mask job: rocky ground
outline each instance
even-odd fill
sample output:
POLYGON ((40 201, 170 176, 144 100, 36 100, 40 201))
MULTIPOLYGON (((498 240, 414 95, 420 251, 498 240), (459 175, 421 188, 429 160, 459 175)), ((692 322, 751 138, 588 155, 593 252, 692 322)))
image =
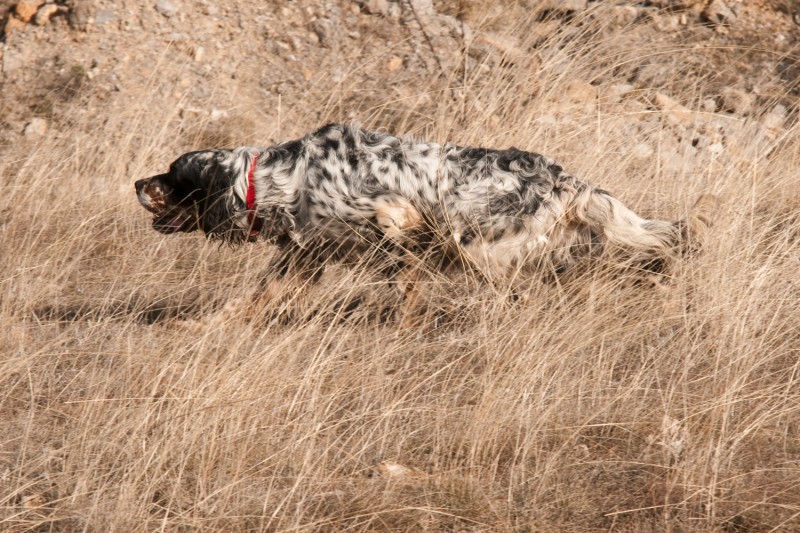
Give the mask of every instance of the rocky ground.
MULTIPOLYGON (((241 0, 232 2, 164 0, 141 2, 131 0, 5 1, 1 49, 2 135, 6 144, 42 134, 48 127, 58 127, 66 107, 78 105, 86 113, 99 116, 136 98, 156 81, 161 98, 174 101, 183 116, 198 116, 213 122, 232 120, 261 120, 237 115, 243 103, 263 102, 265 118, 276 119, 276 108, 310 107, 306 124, 288 130, 294 134, 326 120, 368 119, 375 106, 385 105, 387 91, 393 94, 396 121, 410 110, 422 117, 430 107, 431 95, 419 90, 438 78, 455 90, 447 97, 458 98, 458 84, 481 85, 499 62, 510 72, 528 71, 531 96, 554 99, 554 115, 567 103, 621 107, 624 111, 665 110, 677 122, 694 121, 683 109, 745 117, 768 110, 764 134, 781 127, 795 112, 800 68, 795 57, 798 48, 797 3, 789 0, 709 1, 519 1, 495 2, 358 0, 354 1, 311 0, 263 2, 241 0), (538 70, 564 68, 570 58, 563 52, 568 44, 591 38, 587 33, 624 34, 615 44, 616 54, 598 53, 598 63, 608 64, 585 79, 566 79, 566 91, 535 85, 538 70), (360 90, 336 101, 327 98, 330 89, 347 85, 360 90), (692 101, 673 102, 671 93, 684 94, 697 87, 692 101), (631 47, 638 51, 638 61, 618 61, 631 47), (536 16, 526 29, 514 26, 533 12, 536 16), (673 51, 690 43, 692 54, 673 51)), ((382 124, 390 129, 401 124, 382 124)))

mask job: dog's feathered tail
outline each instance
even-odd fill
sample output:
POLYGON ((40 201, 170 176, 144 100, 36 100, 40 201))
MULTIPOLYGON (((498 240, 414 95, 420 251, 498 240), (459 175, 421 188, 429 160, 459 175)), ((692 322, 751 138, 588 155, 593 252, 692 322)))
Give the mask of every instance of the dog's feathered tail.
POLYGON ((607 242, 642 251, 665 256, 677 253, 681 255, 696 249, 701 246, 718 204, 717 198, 712 195, 702 195, 684 218, 674 222, 659 220, 644 219, 631 210, 607 192, 587 187, 575 196, 572 214, 579 222, 587 225, 596 233, 603 236, 607 242))

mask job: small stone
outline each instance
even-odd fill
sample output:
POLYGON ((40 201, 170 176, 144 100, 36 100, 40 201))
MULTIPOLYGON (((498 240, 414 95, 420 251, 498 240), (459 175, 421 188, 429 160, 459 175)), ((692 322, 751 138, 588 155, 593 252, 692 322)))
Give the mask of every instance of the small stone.
POLYGON ((45 2, 42 0, 20 0, 17 4, 15 10, 18 18, 24 22, 28 22, 36 15, 38 8, 45 2))
POLYGON ((227 113, 229 112, 215 108, 211 111, 210 115, 210 119, 212 122, 217 121, 221 119, 226 118, 230 115, 227 113))
POLYGON ((178 7, 170 0, 157 0, 155 7, 158 12, 164 16, 168 18, 172 17, 178 13, 178 7))
POLYGON ((715 99, 711 98, 706 98, 701 103, 701 108, 704 112, 711 113, 716 112, 717 108, 717 103, 715 99))
POLYGON ((633 24, 638 18, 640 14, 640 9, 634 6, 613 6, 612 16, 610 18, 612 25, 618 27, 625 27, 633 24))
POLYGON ((392 56, 389 60, 386 66, 386 70, 389 72, 393 72, 397 70, 402 67, 403 61, 401 57, 396 56, 392 56))
POLYGON ((619 102, 623 98, 629 94, 634 91, 635 87, 630 84, 623 83, 611 85, 604 91, 603 96, 612 102, 619 102))
POLYGON ((331 20, 327 18, 320 18, 311 22, 310 29, 318 36, 321 46, 330 48, 334 44, 336 37, 336 32, 335 23, 331 20))
POLYGON ((697 115, 670 97, 662 93, 655 94, 655 104, 664 112, 667 119, 670 123, 677 125, 690 126, 694 124, 697 115))
POLYGON ((656 7, 665 8, 676 10, 681 9, 686 9, 690 8, 699 4, 702 7, 704 0, 650 0, 649 4, 650 4, 656 7))
POLYGON ((760 122, 765 136, 768 140, 772 141, 774 140, 783 133, 784 126, 787 115, 787 110, 785 106, 778 104, 769 113, 763 116, 760 122))
POLYGON ((751 109, 753 101, 753 97, 748 93, 742 90, 733 88, 726 88, 722 91, 721 98, 721 110, 743 115, 747 114, 751 109))
POLYGON ((579 79, 570 81, 566 88, 566 94, 573 101, 586 103, 595 102, 597 95, 597 89, 587 82, 579 79))
POLYGON ((435 11, 432 0, 408 0, 409 3, 418 16, 424 17, 428 17, 434 15, 435 11))
POLYGON ((648 159, 654 154, 654 150, 649 144, 645 143, 637 143, 633 148, 631 152, 634 158, 643 160, 648 159))
POLYGON ((703 11, 702 14, 707 21, 717 25, 730 24, 736 20, 736 16, 734 13, 723 0, 712 0, 703 11))
POLYGON ((10 36, 14 31, 19 30, 25 27, 26 23, 13 16, 9 16, 4 29, 5 36, 10 36))
POLYGON ((663 15, 653 12, 652 17, 654 24, 659 31, 667 33, 672 33, 678 31, 680 28, 680 22, 678 17, 674 15, 663 15))
POLYGON ((36 117, 31 120, 25 127, 24 132, 25 137, 30 138, 37 138, 42 136, 46 133, 48 126, 47 121, 42 118, 36 117))
POLYGON ((82 31, 87 31, 94 22, 94 7, 91 0, 75 0, 69 12, 69 24, 74 29, 82 31))
POLYGON ((391 479, 423 479, 427 478, 427 474, 419 469, 407 467, 393 461, 383 461, 378 467, 381 474, 384 478, 391 479))
POLYGON ((36 25, 40 26, 44 26, 48 24, 50 20, 59 10, 58 6, 54 4, 46 4, 40 8, 35 17, 35 21, 36 25))
POLYGON ((24 509, 35 509, 44 506, 47 502, 46 498, 41 494, 32 494, 34 495, 29 495, 23 498, 22 502, 24 509))
POLYGON ((205 51, 203 47, 201 46, 196 46, 198 47, 194 50, 194 54, 193 58, 195 62, 202 62, 205 56, 205 51))
POLYGON ((118 21, 119 18, 115 11, 111 9, 98 9, 95 15, 95 24, 99 26, 111 23, 118 21))
POLYGON ((555 35, 561 27, 561 22, 558 20, 550 19, 543 21, 534 23, 531 29, 531 36, 533 41, 537 43, 545 41, 555 35))
POLYGON ((390 11, 390 4, 388 0, 367 0, 365 7, 367 13, 375 15, 379 15, 388 16, 390 11))
POLYGON ((202 109, 194 107, 184 107, 180 109, 180 118, 196 118, 203 113, 202 109))
POLYGON ((647 63, 638 68, 636 78, 637 84, 642 87, 648 86, 651 87, 658 87, 666 84, 673 72, 672 67, 658 63, 647 63))
POLYGON ((588 6, 588 0, 548 0, 543 3, 542 8, 545 10, 560 14, 569 14, 585 10, 588 6))
POLYGON ((2 58, 2 70, 4 74, 8 74, 22 68, 25 64, 25 58, 21 52, 17 48, 12 48, 7 46, 2 58))

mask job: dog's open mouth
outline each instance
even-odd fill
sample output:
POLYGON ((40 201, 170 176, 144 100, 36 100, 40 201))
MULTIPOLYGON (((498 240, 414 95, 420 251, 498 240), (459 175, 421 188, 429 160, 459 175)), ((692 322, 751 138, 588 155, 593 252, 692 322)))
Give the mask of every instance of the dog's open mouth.
POLYGON ((182 231, 191 231, 193 224, 193 220, 189 217, 180 213, 165 213, 160 215, 155 216, 152 223, 153 228, 159 232, 165 234, 169 234, 182 231))

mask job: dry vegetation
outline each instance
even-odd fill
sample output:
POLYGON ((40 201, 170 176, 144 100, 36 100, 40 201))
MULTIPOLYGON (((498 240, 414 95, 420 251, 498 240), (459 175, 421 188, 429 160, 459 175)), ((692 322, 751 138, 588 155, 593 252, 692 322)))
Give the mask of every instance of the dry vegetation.
MULTIPOLYGON (((5 146, 1 159, 0 236, 0 529, 8 531, 608 531, 784 531, 800 529, 800 397, 800 139, 790 117, 776 135, 764 137, 759 121, 776 103, 793 99, 791 88, 759 102, 747 117, 708 112, 680 125, 649 104, 658 87, 636 87, 623 100, 603 98, 611 73, 634 68, 656 54, 689 54, 676 45, 629 46, 630 32, 605 33, 590 25, 577 36, 549 36, 552 51, 525 68, 490 62, 488 76, 457 69, 408 87, 410 98, 364 92, 358 83, 319 84, 311 95, 243 101, 227 121, 212 123, 179 112, 179 102, 161 96, 183 90, 155 73, 138 88, 133 102, 120 95, 92 114, 80 111, 97 105, 89 92, 66 104, 45 137, 5 146), (370 126, 473 144, 520 147, 554 155, 576 175, 586 176, 647 214, 675 218, 701 192, 715 192, 723 200, 704 253, 678 265, 669 295, 607 275, 603 264, 564 284, 529 280, 523 301, 510 302, 507 288, 468 277, 451 280, 430 276, 426 326, 405 330, 379 316, 394 294, 369 273, 332 268, 307 299, 276 311, 265 323, 249 324, 235 314, 225 324, 206 320, 227 301, 250 294, 272 250, 265 244, 229 249, 193 236, 163 237, 150 229, 149 216, 136 204, 131 183, 160 169, 177 153, 219 139, 250 145, 298 135, 326 120, 344 120, 352 112, 370 126), (713 119, 723 124, 724 151, 683 149, 713 119), (574 78, 599 82, 596 103, 564 99, 564 87, 574 78), (631 148, 644 138, 654 154, 638 159, 631 148), (365 302, 353 311, 340 304, 358 296, 365 302)), ((670 95, 695 111, 714 81, 701 77, 681 87, 671 79, 670 95)), ((528 19, 501 30, 525 41, 528 19)), ((503 26, 489 16, 472 24, 503 26)))

